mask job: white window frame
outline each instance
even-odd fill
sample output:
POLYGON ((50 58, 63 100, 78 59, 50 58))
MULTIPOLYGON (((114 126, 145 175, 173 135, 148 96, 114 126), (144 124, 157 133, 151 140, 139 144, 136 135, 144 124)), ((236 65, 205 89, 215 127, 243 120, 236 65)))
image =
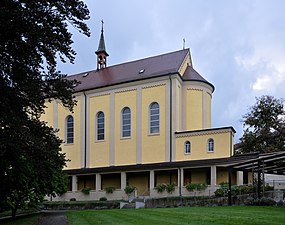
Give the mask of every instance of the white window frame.
POLYGON ((104 141, 105 139, 105 113, 102 111, 98 111, 96 115, 96 128, 95 126, 96 132, 95 131, 96 136, 95 139, 97 141, 104 141), (100 122, 101 123, 98 122, 99 118, 99 114, 102 113, 103 115, 103 122, 100 122), (99 132, 99 124, 102 124, 103 123, 103 133, 100 133, 99 132), (100 138, 101 139, 98 138, 100 134, 101 135, 103 134, 103 138, 102 139, 100 138))
POLYGON ((211 153, 214 152, 214 139, 213 138, 209 138, 207 142, 207 152, 211 153))
POLYGON ((184 154, 189 155, 187 154, 191 154, 191 142, 188 140, 184 142, 184 154))
POLYGON ((66 118, 65 123, 65 131, 66 129, 65 136, 65 140, 66 140, 65 144, 74 144, 74 117, 72 115, 68 115, 66 118), (67 121, 70 119, 68 118, 72 118, 72 125, 73 126, 69 127, 69 125, 71 122, 67 121), (72 132, 68 131, 69 128, 71 128, 72 128, 72 132), (69 134, 72 133, 72 137, 69 137, 69 134), (72 139, 72 141, 69 141, 69 139, 72 139))
POLYGON ((149 106, 149 134, 159 134, 160 132, 160 106, 158 102, 152 102, 149 106), (158 116, 158 120, 152 120, 151 117, 154 116, 158 116), (153 104, 154 105, 157 104, 158 106, 158 108, 153 109, 152 108, 153 104), (151 125, 152 123, 153 122, 158 122, 158 125, 155 126, 151 125), (158 109, 158 113, 157 114, 153 114, 152 115, 153 111, 157 110, 158 109), (157 128, 157 131, 152 131, 152 128, 157 128))
POLYGON ((131 136, 131 109, 128 107, 124 107, 121 112, 121 137, 124 138, 130 138, 131 136), (128 119, 124 119, 124 115, 129 115, 129 118, 128 119), (130 113, 124 113, 125 109, 126 111, 128 108, 129 112, 130 113), (125 129, 124 127, 129 125, 129 129, 125 129), (129 132, 129 135, 124 135, 125 132, 129 132), (126 125, 125 123, 126 121, 126 125))

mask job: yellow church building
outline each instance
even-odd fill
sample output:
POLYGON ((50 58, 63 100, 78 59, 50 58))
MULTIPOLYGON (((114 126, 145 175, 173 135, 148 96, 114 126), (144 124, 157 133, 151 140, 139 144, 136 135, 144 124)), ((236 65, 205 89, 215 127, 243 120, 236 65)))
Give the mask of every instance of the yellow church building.
MULTIPOLYGON (((206 193, 212 194, 221 182, 226 182, 228 178, 226 165, 235 160, 233 149, 235 131, 233 127, 226 127, 212 128, 211 123, 211 108, 214 86, 206 80, 193 68, 190 51, 186 49, 108 67, 107 60, 108 54, 105 47, 103 28, 97 52, 97 69, 70 76, 66 79, 75 79, 81 82, 74 90, 74 96, 77 102, 73 113, 64 108, 59 100, 55 100, 46 103, 47 109, 41 118, 51 126, 58 130, 59 137, 65 141, 61 148, 69 161, 65 170, 69 177, 69 191, 56 199, 98 200, 102 197, 109 199, 126 199, 127 195, 124 190, 128 186, 136 187, 135 196, 157 197, 168 196, 188 196, 193 194, 186 190, 186 185, 192 183, 198 183, 207 185, 206 193), (166 192, 159 193, 156 188, 161 184, 175 184, 175 190, 171 193, 166 192), (81 190, 87 187, 92 189, 89 195, 84 195, 81 190), (112 193, 105 191, 109 188, 114 189, 112 193)), ((242 184, 243 176, 237 172, 233 176, 233 183, 242 184)))

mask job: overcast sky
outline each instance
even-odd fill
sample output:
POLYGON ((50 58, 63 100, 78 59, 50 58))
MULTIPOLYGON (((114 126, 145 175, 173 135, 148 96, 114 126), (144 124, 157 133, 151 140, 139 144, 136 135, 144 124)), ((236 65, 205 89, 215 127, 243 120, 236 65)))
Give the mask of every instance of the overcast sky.
POLYGON ((249 106, 255 103, 255 97, 268 94, 282 99, 285 95, 285 0, 279 0, 159 0, 146 0, 142 1, 126 0, 84 0, 90 11, 91 18, 87 23, 91 31, 90 39, 72 29, 74 43, 73 47, 77 53, 76 59, 74 64, 59 65, 59 69, 64 73, 71 74, 92 70, 96 68, 96 57, 94 53, 98 47, 101 25, 100 20, 104 19, 104 30, 106 49, 109 54, 108 65, 112 65, 178 50, 183 48, 183 38, 186 38, 186 48, 190 48, 194 67, 204 78, 213 83, 216 89, 213 95, 212 108, 212 127, 233 126, 237 132, 235 139, 236 143, 241 136, 243 129, 241 122, 242 115, 246 113, 249 106))

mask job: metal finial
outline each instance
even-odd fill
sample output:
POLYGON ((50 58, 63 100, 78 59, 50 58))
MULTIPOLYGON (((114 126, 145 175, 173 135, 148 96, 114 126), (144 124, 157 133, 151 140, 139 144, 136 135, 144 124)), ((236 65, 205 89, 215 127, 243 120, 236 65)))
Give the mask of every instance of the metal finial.
POLYGON ((101 20, 102 26, 101 32, 103 32, 103 27, 104 23, 103 19, 101 20))
POLYGON ((185 48, 185 38, 183 38, 183 51, 185 48))

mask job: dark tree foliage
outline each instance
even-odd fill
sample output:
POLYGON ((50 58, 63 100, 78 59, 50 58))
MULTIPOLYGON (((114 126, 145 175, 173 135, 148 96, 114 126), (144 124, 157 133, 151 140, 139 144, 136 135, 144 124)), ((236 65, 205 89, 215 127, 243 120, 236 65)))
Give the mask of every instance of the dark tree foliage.
POLYGON ((79 0, 63 0, 59 1, 47 0, 1 0, 0 5, 0 211, 6 206, 11 207, 14 216, 17 209, 27 203, 35 203, 42 199, 45 194, 61 192, 64 185, 64 175, 61 171, 66 162, 65 155, 60 152, 61 140, 56 137, 55 132, 44 123, 40 121, 40 117, 44 110, 45 100, 59 99, 64 106, 72 110, 76 103, 72 97, 72 90, 78 82, 65 79, 65 75, 56 70, 58 57, 63 63, 67 60, 72 63, 76 54, 71 47, 72 41, 68 26, 70 24, 85 35, 89 36, 89 29, 83 21, 89 19, 89 12, 85 4, 79 0))
POLYGON ((243 116, 243 120, 242 121, 245 128, 243 136, 240 139, 239 148, 239 152, 242 153, 257 152, 264 153, 280 151, 285 151, 285 120, 284 101, 281 99, 277 99, 272 96, 262 96, 256 99, 256 104, 249 108, 249 112, 243 116))

